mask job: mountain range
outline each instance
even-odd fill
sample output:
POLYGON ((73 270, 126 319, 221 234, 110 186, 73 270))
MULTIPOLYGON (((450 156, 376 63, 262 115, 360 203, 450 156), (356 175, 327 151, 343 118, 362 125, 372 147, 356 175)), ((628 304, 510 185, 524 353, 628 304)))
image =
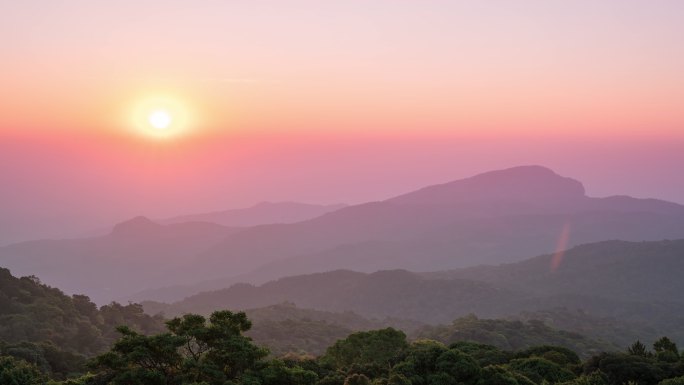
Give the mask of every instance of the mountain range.
POLYGON ((342 270, 281 278, 261 285, 237 284, 225 289, 200 293, 170 304, 147 302, 143 304, 148 313, 162 312, 168 316, 197 312, 207 314, 216 309, 245 309, 268 306, 289 301, 300 307, 336 312, 353 312, 366 317, 379 319, 390 318, 412 320, 435 324, 448 323, 457 318, 473 314, 483 317, 529 319, 546 319, 566 330, 577 331, 587 335, 607 336, 606 330, 621 330, 613 342, 626 343, 635 339, 665 335, 684 341, 680 326, 684 319, 684 281, 680 279, 684 266, 684 240, 645 242, 607 241, 577 246, 564 252, 563 260, 558 264, 554 262, 557 254, 546 254, 519 262, 494 266, 482 266, 446 271, 423 273, 394 270, 365 273, 342 270), (593 328, 585 327, 588 322, 593 328))
POLYGON ((317 217, 324 214, 346 207, 348 205, 342 204, 320 205, 293 202, 262 202, 250 207, 195 214, 183 215, 157 221, 163 224, 168 224, 188 222, 208 222, 231 227, 246 227, 267 224, 281 224, 294 223, 317 217))
MULTIPOLYGON (((457 269, 476 265, 509 263, 580 244, 613 239, 644 241, 684 238, 684 206, 654 199, 640 199, 623 196, 600 198, 588 197, 581 183, 539 166, 522 166, 492 172, 425 188, 382 201, 339 208, 335 206, 319 216, 293 223, 274 223, 235 227, 203 222, 183 222, 183 217, 157 223, 141 217, 118 225, 110 234, 86 239, 26 242, 0 248, 0 265, 10 268, 15 274, 36 274, 49 284, 58 286, 69 292, 88 292, 98 303, 115 299, 149 299, 171 301, 205 290, 218 289, 238 282, 261 283, 285 276, 345 269, 363 272, 398 269, 420 272, 457 269)), ((185 219, 231 218, 238 223, 239 213, 189 217, 185 219)), ((470 281, 457 281, 463 286, 472 285, 470 281)))

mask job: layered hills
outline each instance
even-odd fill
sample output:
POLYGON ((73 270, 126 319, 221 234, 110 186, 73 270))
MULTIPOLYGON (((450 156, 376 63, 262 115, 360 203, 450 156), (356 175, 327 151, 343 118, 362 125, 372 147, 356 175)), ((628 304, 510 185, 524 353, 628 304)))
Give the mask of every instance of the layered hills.
POLYGON ((225 289, 201 293, 171 304, 145 303, 146 310, 173 315, 189 312, 207 313, 220 308, 243 309, 268 306, 288 300, 301 307, 338 312, 351 311, 366 317, 381 319, 388 317, 408 319, 436 324, 449 322, 472 313, 484 317, 506 317, 520 319, 546 319, 564 329, 580 331, 589 335, 602 333, 608 330, 622 330, 613 342, 619 345, 643 336, 654 337, 666 334, 684 341, 679 326, 684 319, 683 281, 678 278, 684 267, 684 240, 648 242, 607 241, 578 246, 564 252, 561 263, 556 263, 557 254, 546 254, 520 262, 495 266, 484 266, 428 273, 414 273, 402 270, 382 271, 369 274, 342 270, 283 278, 260 285, 237 284, 225 289))
MULTIPOLYGON (((35 241, 0 248, 0 263, 21 274, 35 274, 69 292, 90 292, 95 300, 105 302, 114 299, 146 299, 171 301, 205 290, 219 289, 240 282, 257 284, 288 276, 344 269, 363 272, 398 269, 420 272, 457 269, 476 265, 509 263, 575 245, 614 239, 629 241, 649 241, 684 238, 684 206, 654 199, 639 199, 623 196, 600 198, 587 196, 581 183, 539 166, 523 166, 488 173, 425 188, 382 201, 337 208, 317 217, 294 223, 264 224, 237 228, 203 222, 161 224, 138 218, 118 226, 112 233, 102 237, 63 241, 35 241)), ((473 283, 460 282, 464 287, 473 283)))

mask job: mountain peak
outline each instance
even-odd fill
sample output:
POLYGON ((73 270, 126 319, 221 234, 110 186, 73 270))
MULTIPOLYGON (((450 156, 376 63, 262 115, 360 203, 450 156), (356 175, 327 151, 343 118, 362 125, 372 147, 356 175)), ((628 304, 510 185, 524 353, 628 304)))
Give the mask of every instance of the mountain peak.
POLYGON ((438 185, 431 186, 391 199, 390 202, 405 204, 447 204, 473 202, 519 202, 542 203, 575 201, 585 197, 585 191, 583 186, 579 181, 559 175, 552 170, 543 166, 529 165, 487 172, 463 179, 438 185))
POLYGON ((478 178, 487 176, 492 175, 503 175, 523 177, 528 176, 538 177, 547 176, 554 176, 559 177, 559 175, 549 168, 544 166, 538 165, 522 165, 498 170, 494 170, 478 174, 470 178, 478 178))
POLYGON ((148 233, 151 230, 155 230, 163 226, 155 222, 144 216, 137 216, 133 218, 115 225, 112 231, 112 235, 131 235, 148 233))

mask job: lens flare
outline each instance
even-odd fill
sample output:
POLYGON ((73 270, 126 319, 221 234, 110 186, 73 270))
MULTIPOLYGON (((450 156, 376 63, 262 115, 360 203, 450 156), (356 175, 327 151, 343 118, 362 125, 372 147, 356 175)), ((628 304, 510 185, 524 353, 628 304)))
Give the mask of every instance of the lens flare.
POLYGON ((565 252, 567 248, 569 240, 570 234, 570 224, 566 223, 561 231, 557 244, 555 253, 552 257, 550 266, 551 272, 556 272, 560 266, 563 260, 565 252))

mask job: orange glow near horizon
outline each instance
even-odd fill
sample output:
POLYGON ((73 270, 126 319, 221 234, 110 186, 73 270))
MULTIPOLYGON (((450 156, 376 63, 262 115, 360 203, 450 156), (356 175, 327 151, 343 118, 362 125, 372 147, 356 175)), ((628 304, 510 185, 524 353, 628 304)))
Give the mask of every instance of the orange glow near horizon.
POLYGON ((108 5, 77 0, 69 7, 54 3, 43 5, 40 13, 25 2, 8 2, 0 7, 0 30, 4 38, 0 126, 0 132, 47 129, 63 132, 126 132, 146 139, 158 135, 140 128, 140 117, 129 117, 129 104, 158 97, 171 99, 181 113, 162 137, 176 139, 220 133, 281 132, 380 133, 447 133, 483 135, 536 134, 602 136, 639 135, 665 138, 684 135, 684 75, 684 49, 678 38, 683 32, 679 18, 684 4, 642 5, 622 1, 545 3, 541 2, 399 2, 379 0, 373 8, 357 1, 324 3, 303 1, 298 6, 269 0, 261 4, 222 2, 199 5, 192 2, 168 3, 154 0, 143 5, 129 1, 108 5))
POLYGON ((486 171, 526 164, 538 164, 583 181, 593 195, 626 194, 684 202, 684 178, 680 178, 684 144, 684 22, 684 1, 442 1, 353 0, 345 1, 121 1, 114 2, 25 0, 0 2, 0 44, 3 48, 0 96, 0 184, 5 218, 34 218, 27 229, 78 211, 89 228, 95 219, 144 214, 161 217, 186 212, 246 206, 265 199, 328 203, 360 203, 486 171))
MULTIPOLYGON (((652 90, 625 92, 615 89, 594 97, 585 95, 588 90, 574 90, 559 83, 555 88, 565 90, 563 94, 553 95, 544 90, 520 89, 520 93, 494 88, 485 93, 475 87, 446 90, 424 90, 405 84, 362 85, 362 94, 355 94, 352 85, 331 84, 325 89, 299 84, 239 84, 229 89, 222 85, 180 85, 172 92, 133 93, 122 89, 122 84, 110 90, 96 82, 69 85, 84 91, 62 96, 47 81, 41 94, 54 97, 34 97, 18 87, 12 95, 0 95, 0 103, 7 106, 0 118, 0 133, 45 128, 65 133, 83 131, 119 132, 128 130, 133 135, 158 137, 161 132, 149 130, 149 114, 156 109, 167 110, 173 119, 173 127, 160 136, 169 138, 217 133, 282 132, 376 133, 398 135, 405 133, 472 135, 533 135, 605 137, 643 135, 654 137, 684 136, 684 113, 676 101, 684 99, 684 95, 670 94, 656 102, 641 105, 635 94, 654 94, 652 90)), ((132 81, 124 86, 138 89, 132 81)))

